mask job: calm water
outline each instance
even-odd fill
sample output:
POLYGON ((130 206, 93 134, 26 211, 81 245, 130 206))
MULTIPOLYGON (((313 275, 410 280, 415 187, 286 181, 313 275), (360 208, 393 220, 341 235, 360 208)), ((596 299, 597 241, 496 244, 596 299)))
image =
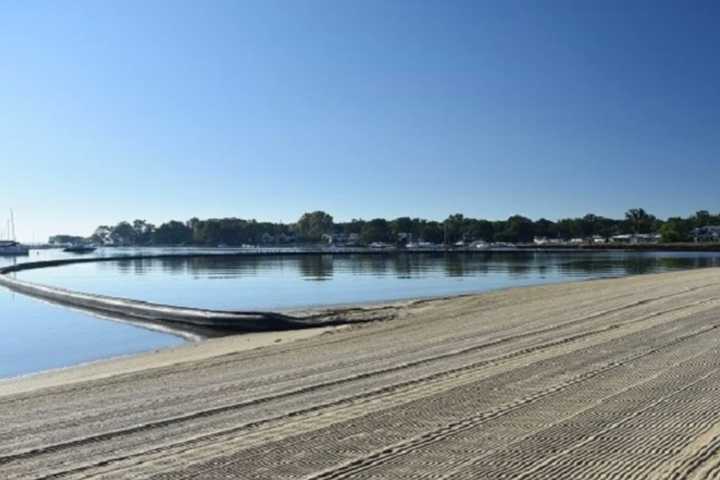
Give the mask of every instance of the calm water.
MULTIPOLYGON (((152 350, 181 344, 185 341, 178 337, 96 317, 20 295, 0 287, 0 378, 15 376, 74 365, 100 359, 152 350)), ((47 251, 39 252, 33 251, 31 257, 19 257, 15 260, 0 256, 0 267, 16 262, 51 258, 61 256, 58 252, 47 251)))
POLYGON ((484 291, 505 287, 702 267, 720 265, 720 254, 636 253, 575 253, 507 252, 502 253, 444 254, 425 254, 385 256, 334 256, 330 255, 223 258, 214 257, 179 259, 128 260, 74 265, 19 273, 21 279, 83 291, 145 300, 160 303, 220 309, 274 309, 326 304, 343 304, 484 291))
MULTIPOLYGON (((224 309, 279 309, 326 304, 344 304, 476 292, 515 286, 716 266, 720 266, 720 253, 631 253, 619 252, 563 253, 512 253, 437 254, 378 256, 332 256, 328 255, 227 258, 158 259, 137 261, 123 260, 90 264, 81 264, 18 273, 21 279, 83 291, 178 305, 224 309)), ((17 295, 0 288, 0 377, 38 371, 108 357, 179 344, 182 340, 176 337, 94 317, 17 295)), ((60 257, 62 253, 53 251, 36 253, 23 261, 60 257)), ((139 250, 100 250, 97 255, 128 255, 139 250)), ((155 248, 146 253, 165 253, 155 248)))

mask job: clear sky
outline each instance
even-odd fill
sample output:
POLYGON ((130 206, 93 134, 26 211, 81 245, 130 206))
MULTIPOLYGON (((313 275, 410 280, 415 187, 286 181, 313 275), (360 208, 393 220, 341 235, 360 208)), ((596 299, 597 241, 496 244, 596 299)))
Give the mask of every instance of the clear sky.
POLYGON ((157 223, 173 218, 234 216, 274 221, 294 221, 306 210, 325 209, 338 220, 407 215, 441 219, 452 213, 495 219, 517 213, 550 219, 594 213, 620 218, 627 208, 642 207, 659 216, 689 214, 701 208, 720 211, 720 1, 447 1, 393 0, 179 1, 57 1, 0 0, 0 221, 14 207, 19 235, 26 241, 57 233, 90 234, 96 225, 140 218, 157 223))

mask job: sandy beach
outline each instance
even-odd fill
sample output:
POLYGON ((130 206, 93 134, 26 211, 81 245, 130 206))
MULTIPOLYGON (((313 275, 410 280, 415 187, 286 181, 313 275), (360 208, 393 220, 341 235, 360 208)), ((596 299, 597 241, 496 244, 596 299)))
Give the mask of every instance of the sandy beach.
POLYGON ((225 337, 186 346, 0 382, 0 478, 5 479, 229 479, 424 479, 718 479, 720 470, 720 269, 701 270, 506 290, 484 294, 406 303, 384 308, 386 320, 343 327, 225 337))

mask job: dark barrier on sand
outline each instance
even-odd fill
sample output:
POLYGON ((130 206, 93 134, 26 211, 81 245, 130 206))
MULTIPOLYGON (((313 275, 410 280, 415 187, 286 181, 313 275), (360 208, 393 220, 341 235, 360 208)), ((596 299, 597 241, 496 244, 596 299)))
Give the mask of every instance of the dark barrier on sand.
POLYGON ((31 262, 0 268, 0 284, 14 291, 51 302, 117 318, 135 319, 177 330, 194 332, 198 330, 211 331, 221 335, 242 332, 287 330, 366 322, 388 318, 387 308, 353 308, 330 310, 321 310, 305 315, 293 315, 273 312, 257 311, 231 311, 202 309, 158 304, 143 301, 85 293, 23 281, 8 275, 20 271, 82 263, 169 258, 186 258, 216 256, 238 256, 236 255, 200 254, 166 255, 101 257, 82 259, 71 259, 31 262))
POLYGON ((515 248, 470 249, 466 248, 442 249, 374 249, 358 248, 322 249, 265 249, 217 253, 201 252, 168 253, 152 255, 122 255, 102 257, 76 258, 31 262, 0 268, 0 284, 12 290, 55 303, 81 309, 110 317, 137 320, 185 332, 199 329, 217 335, 242 332, 284 330, 355 323, 386 319, 395 315, 392 307, 378 307, 317 310, 307 314, 295 315, 266 311, 230 311, 212 310, 157 304, 136 300, 84 293, 22 281, 7 275, 19 271, 84 263, 110 262, 134 260, 203 258, 234 258, 260 256, 348 255, 446 254, 457 253, 469 254, 520 253, 549 251, 580 252, 591 250, 670 251, 714 251, 719 245, 678 245, 671 248, 667 245, 604 245, 572 247, 540 247, 520 244, 515 248))

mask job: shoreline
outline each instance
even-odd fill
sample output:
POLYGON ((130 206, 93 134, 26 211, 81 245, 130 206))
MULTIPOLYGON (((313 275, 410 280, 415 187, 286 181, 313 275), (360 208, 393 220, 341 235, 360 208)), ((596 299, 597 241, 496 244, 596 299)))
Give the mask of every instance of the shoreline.
MULTIPOLYGON (((420 304, 442 301, 449 301, 488 294, 542 286, 582 283, 634 277, 634 276, 667 274, 675 271, 661 273, 618 275, 609 275, 579 279, 566 279, 541 283, 498 287, 487 290, 435 295, 392 298, 385 300, 370 300, 362 302, 304 305, 268 310, 268 313, 284 315, 293 318, 320 319, 321 324, 304 326, 300 329, 272 329, 265 331, 229 331, 218 328, 141 318, 88 308, 31 294, 27 295, 42 302, 83 313, 101 319, 125 324, 182 338, 189 344, 167 347, 100 358, 76 364, 4 377, 0 377, 0 393, 4 382, 37 376, 123 359, 155 354, 221 338, 239 336, 248 338, 248 342, 253 343, 256 338, 260 339, 258 346, 248 347, 255 348, 268 345, 262 340, 268 335, 276 334, 291 341, 308 338, 355 325, 392 320, 396 312, 420 304), (308 334, 299 333, 305 330, 308 334)), ((154 305, 144 301, 84 293, 38 284, 32 285, 74 295, 97 297, 116 301, 154 305)), ((92 262, 97 259, 60 259, 61 265, 92 262)), ((15 290, 2 283, 7 268, 11 273, 18 270, 14 267, 0 268, 0 286, 15 290)), ((19 270, 45 268, 45 262, 33 262, 19 270)), ((201 309, 186 307, 177 307, 182 310, 206 311, 201 309)), ((162 255, 138 258, 165 258, 162 255)), ((156 305, 161 308, 176 308, 168 305, 156 305)), ((102 258, 99 260, 115 260, 115 258, 102 258)), ((676 270, 680 272, 697 270, 676 270)))
MULTIPOLYGON (((656 251, 661 252, 674 251, 697 252, 720 252, 720 242, 696 242, 688 241, 672 243, 593 243, 563 244, 543 243, 539 244, 531 243, 517 243, 512 246, 493 246, 478 248, 467 246, 446 245, 438 244, 427 247, 413 247, 409 248, 393 246, 381 248, 374 248, 366 246, 352 246, 317 244, 279 245, 258 245, 249 247, 233 246, 219 247, 215 246, 191 245, 99 246, 105 250, 131 250, 154 249, 183 251, 201 251, 227 255, 248 254, 252 255, 273 254, 360 254, 367 253, 371 254, 406 253, 450 253, 454 252, 463 253, 521 251, 552 251, 561 250, 569 252, 587 250, 596 250, 615 251, 619 250, 636 251, 656 251)), ((61 250, 62 247, 53 246, 35 247, 30 250, 61 250)))
MULTIPOLYGON (((43 299, 38 300, 105 319, 178 336, 186 340, 185 344, 99 359, 72 365, 7 377, 0 377, 0 398, 6 394, 2 387, 12 384, 28 382, 27 390, 23 388, 13 393, 88 380, 137 371, 148 368, 158 368, 175 364, 176 353, 194 350, 200 351, 179 362, 192 361, 228 353, 264 348, 280 343, 286 344, 311 338, 315 336, 333 333, 363 324, 349 322, 341 325, 319 326, 296 330, 277 330, 258 332, 237 332, 212 336, 202 335, 194 336, 183 330, 175 330, 172 325, 157 325, 136 321, 128 317, 112 316, 43 299), (115 368, 116 361, 119 368, 115 368)), ((330 304, 277 310, 282 313, 304 315, 313 315, 330 312, 341 314, 352 312, 402 311, 424 304, 462 300, 468 298, 552 285, 567 285, 659 274, 640 274, 616 277, 612 276, 538 284, 503 287, 486 291, 388 300, 387 302, 373 301, 354 303, 330 304)), ((368 323, 392 321, 392 314, 368 323)))
MULTIPOLYGON (((137 357, 154 356, 167 352, 188 348, 193 349, 197 345, 226 339, 239 338, 246 339, 247 345, 235 351, 263 348, 281 342, 288 343, 339 331, 368 322, 349 322, 341 325, 312 327, 296 330, 277 330, 261 332, 236 332, 224 334, 211 330, 203 331, 195 335, 188 330, 174 329, 172 325, 154 324, 149 322, 137 321, 127 317, 110 315, 56 303, 36 297, 39 301, 76 311, 105 320, 121 323, 182 338, 187 342, 176 346, 157 348, 141 352, 123 354, 55 368, 0 378, 0 397, 3 393, 3 384, 47 375, 54 378, 56 373, 66 372, 73 369, 83 370, 87 368, 94 370, 103 368, 103 364, 124 360, 131 360, 137 357), (269 342, 270 337, 275 340, 269 342)), ((387 301, 372 301, 353 303, 314 305, 277 310, 285 314, 313 315, 330 312, 341 314, 356 311, 372 313, 379 311, 398 311, 422 304, 445 301, 450 301, 490 294, 549 285, 559 285, 609 280, 650 274, 635 274, 637 275, 611 276, 535 284, 500 287, 484 291, 432 296, 391 299, 387 301)), ((392 321, 392 314, 369 322, 374 322, 392 321)), ((78 375, 84 380, 97 378, 93 376, 78 375)), ((50 384, 58 384, 53 380, 50 384)))
POLYGON ((448 301, 505 291, 548 285, 557 285, 607 280, 648 274, 635 275, 613 276, 558 281, 545 283, 499 287, 488 290, 453 294, 389 299, 385 301, 371 300, 364 302, 310 305, 278 309, 279 313, 290 315, 308 316, 327 315, 330 311, 335 315, 355 314, 356 322, 351 321, 340 325, 311 327, 298 330, 274 330, 263 332, 224 332, 212 329, 186 328, 178 329, 176 325, 159 322, 142 321, 125 316, 108 314, 72 306, 37 297, 32 297, 41 302, 78 312, 105 320, 111 321, 182 338, 186 342, 176 346, 155 348, 150 350, 105 357, 60 367, 8 376, 0 378, 0 396, 4 383, 48 375, 53 377, 56 372, 65 372, 72 369, 99 368, 105 363, 147 356, 154 356, 161 353, 186 348, 192 348, 196 345, 215 340, 238 337, 247 338, 247 349, 262 348, 276 343, 301 340, 374 321, 392 321, 392 314, 367 321, 366 315, 373 315, 377 312, 397 311, 421 304, 442 301, 448 301), (266 341, 271 337, 277 337, 271 344, 266 341))
POLYGON ((263 348, 280 344, 286 345, 290 343, 337 331, 344 327, 319 327, 303 330, 268 332, 257 332, 213 338, 207 338, 194 342, 189 342, 176 346, 94 360, 78 364, 3 378, 0 378, 0 401, 3 396, 25 393, 35 390, 68 385, 153 369, 167 367, 183 363, 199 361, 219 356, 263 348))
MULTIPOLYGON (((310 328, 365 323, 394 318, 397 310, 405 308, 412 303, 454 299, 496 291, 540 285, 560 284, 609 278, 621 278, 628 275, 609 275, 593 278, 551 280, 533 284, 498 287, 483 291, 467 291, 458 293, 390 298, 360 302, 319 303, 248 312, 211 310, 155 304, 140 300, 91 294, 22 281, 15 278, 14 272, 37 268, 49 268, 80 263, 118 261, 137 259, 213 257, 218 255, 197 252, 185 253, 89 258, 77 258, 32 262, 0 268, 0 285, 9 283, 8 288, 28 294, 45 302, 94 316, 103 319, 127 324, 140 328, 161 332, 180 337, 190 342, 253 331, 257 328, 247 328, 247 321, 261 324, 269 332, 285 332, 297 328, 310 328), (221 323, 217 323, 211 316, 218 316, 221 322, 238 322, 231 331, 221 323), (132 309, 138 307, 143 310, 138 314, 128 314, 132 309), (169 313, 177 317, 171 320, 163 317, 169 313), (282 324, 277 324, 276 319, 280 319, 282 324)), ((108 356, 91 361, 105 361, 119 356, 108 356)), ((19 375, 36 375, 45 372, 41 370, 19 375)), ((73 368, 73 364, 59 368, 73 368)), ((222 254, 233 257, 237 254, 222 254)))
MULTIPOLYGON (((15 376, 0 378, 0 399, 4 394, 3 385, 45 376, 52 377, 71 370, 103 370, 107 363, 114 376, 118 371, 111 365, 116 362, 123 363, 137 359, 143 366, 138 369, 156 368, 173 364, 173 360, 166 364, 164 358, 157 363, 151 361, 146 365, 145 360, 166 354, 174 359, 177 352, 191 351, 209 343, 207 347, 199 348, 202 352, 199 357, 191 356, 186 361, 191 361, 229 353, 266 348, 282 342, 288 343, 312 338, 319 335, 330 334, 344 330, 380 322, 392 322, 401 312, 421 306, 428 306, 432 308, 434 304, 452 302, 501 294, 509 294, 526 290, 579 285, 653 276, 668 276, 673 274, 712 270, 720 271, 720 267, 705 267, 696 269, 654 273, 649 273, 615 276, 610 276, 534 284, 502 287, 485 291, 433 296, 404 298, 385 301, 373 301, 354 303, 329 304, 285 309, 279 309, 278 312, 301 315, 334 314, 344 314, 356 311, 372 313, 380 311, 398 312, 367 321, 351 322, 336 325, 308 327, 303 329, 277 330, 250 332, 236 332, 211 336, 189 334, 181 330, 174 330, 172 325, 160 325, 156 327, 135 321, 131 317, 111 316, 38 298, 38 300, 105 319, 162 332, 185 339, 186 343, 180 345, 88 361, 83 363, 23 374, 15 376), (234 350, 235 342, 239 348, 234 350), (216 344, 226 346, 217 348, 216 344)), ((87 378, 83 372, 78 378, 92 379, 94 374, 87 378)), ((136 370, 133 366, 129 371, 122 370, 121 374, 136 370)), ((61 384, 51 379, 52 384, 61 384)))

